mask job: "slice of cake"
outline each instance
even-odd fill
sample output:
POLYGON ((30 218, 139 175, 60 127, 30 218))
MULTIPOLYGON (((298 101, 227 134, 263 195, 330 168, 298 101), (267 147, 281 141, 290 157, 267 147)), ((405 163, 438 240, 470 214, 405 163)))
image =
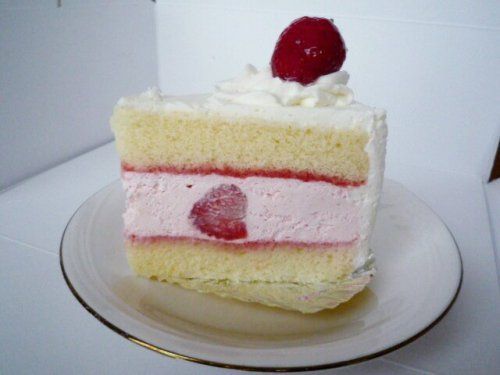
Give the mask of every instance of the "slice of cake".
POLYGON ((214 95, 169 97, 154 89, 135 97, 122 98, 115 108, 111 122, 122 164, 122 179, 126 195, 125 229, 127 256, 130 265, 137 275, 180 285, 187 288, 308 313, 335 307, 363 289, 374 273, 373 260, 368 244, 382 182, 386 135, 385 112, 354 102, 351 90, 346 86, 348 74, 339 70, 345 56, 345 48, 337 29, 329 20, 305 17, 294 22, 280 37, 270 68, 258 70, 249 65, 242 76, 219 85, 214 95), (301 40, 301 50, 312 44, 319 46, 314 57, 310 53, 297 64, 292 64, 296 44, 289 41, 301 40), (326 59, 330 67, 325 70, 317 59, 326 59))

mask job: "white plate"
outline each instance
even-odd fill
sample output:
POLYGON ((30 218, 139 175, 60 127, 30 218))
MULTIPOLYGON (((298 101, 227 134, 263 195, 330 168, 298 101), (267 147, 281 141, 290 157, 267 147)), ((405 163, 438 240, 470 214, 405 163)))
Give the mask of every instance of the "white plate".
POLYGON ((420 200, 398 183, 386 179, 371 246, 376 256, 378 272, 369 287, 350 301, 333 310, 308 315, 201 294, 174 286, 135 277, 128 267, 123 247, 121 215, 124 209, 124 196, 119 180, 95 194, 78 209, 68 224, 61 243, 61 266, 65 279, 74 295, 87 310, 108 327, 135 343, 165 355, 211 365, 250 370, 304 370, 336 367, 373 358, 400 347, 422 335, 446 314, 456 297, 461 284, 462 266, 459 252, 453 237, 440 219, 420 200))

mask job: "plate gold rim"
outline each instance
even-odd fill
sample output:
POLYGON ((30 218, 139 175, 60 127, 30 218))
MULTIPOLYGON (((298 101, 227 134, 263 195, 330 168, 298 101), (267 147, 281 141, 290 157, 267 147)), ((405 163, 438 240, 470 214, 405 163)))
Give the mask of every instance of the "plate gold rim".
POLYGON ((445 227, 453 240, 458 255, 460 267, 460 278, 454 295, 450 302, 440 315, 420 331, 399 343, 380 351, 348 360, 323 364, 306 366, 284 367, 274 367, 242 365, 213 361, 186 355, 154 345, 130 334, 115 325, 103 317, 88 304, 79 294, 71 282, 65 270, 63 258, 63 245, 66 232, 74 217, 81 208, 98 193, 116 183, 114 180, 113 182, 94 193, 77 208, 66 225, 61 238, 59 249, 59 262, 64 280, 73 295, 76 299, 84 308, 88 312, 100 322, 113 331, 128 340, 140 346, 160 354, 174 359, 178 359, 214 367, 247 371, 274 372, 298 372, 322 370, 336 368, 361 363, 384 355, 397 350, 405 346, 423 336, 440 322, 447 314, 455 303, 461 289, 463 280, 463 262, 461 253, 454 235, 446 224, 434 210, 414 194, 410 191, 417 199, 434 213, 438 217, 445 227))

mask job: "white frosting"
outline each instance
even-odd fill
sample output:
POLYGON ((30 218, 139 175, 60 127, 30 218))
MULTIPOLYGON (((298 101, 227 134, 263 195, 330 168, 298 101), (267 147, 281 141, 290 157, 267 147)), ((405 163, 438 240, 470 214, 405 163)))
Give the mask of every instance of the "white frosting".
POLYGON ((362 267, 369 259, 370 252, 369 245, 370 235, 372 232, 375 222, 376 211, 378 204, 383 182, 383 178, 385 166, 386 143, 387 135, 387 127, 385 121, 385 112, 382 118, 374 118, 369 132, 370 136, 369 140, 364 149, 368 155, 370 164, 366 186, 361 204, 361 208, 360 247, 360 251, 355 262, 355 267, 362 267))
POLYGON ((190 111, 201 108, 203 103, 208 95, 194 95, 179 97, 170 96, 162 93, 160 89, 156 87, 152 87, 137 96, 124 97, 120 98, 117 104, 117 107, 129 107, 143 110, 156 112, 159 111, 190 111))
POLYGON ((294 179, 259 177, 238 178, 213 174, 207 175, 196 175, 161 173, 123 172, 122 179, 127 196, 127 207, 124 217, 126 233, 142 237, 157 236, 186 237, 202 239, 215 239, 203 233, 190 222, 189 215, 194 204, 213 188, 222 184, 236 184, 247 197, 247 207, 245 221, 248 233, 248 238, 230 241, 236 243, 250 241, 301 242, 323 244, 351 243, 359 238, 361 200, 366 187, 350 188, 342 188, 326 182, 304 182, 294 179))
POLYGON ((203 95, 169 96, 162 94, 158 89, 153 88, 137 96, 121 98, 116 107, 129 108, 151 112, 189 112, 200 115, 220 115, 231 118, 253 117, 267 121, 272 125, 280 126, 284 123, 299 127, 316 127, 346 129, 358 129, 371 132, 376 122, 385 121, 385 111, 354 102, 344 107, 319 107, 285 106, 266 106, 231 103, 215 99, 215 95, 203 95))
POLYGON ((340 71, 319 77, 314 83, 305 86, 297 82, 285 81, 277 77, 273 77, 269 67, 259 71, 253 65, 247 65, 243 74, 238 77, 219 84, 212 99, 224 103, 264 106, 297 106, 310 108, 315 107, 345 107, 353 102, 353 92, 346 86, 349 78, 348 72, 340 71))
POLYGON ((236 118, 247 117, 255 117, 279 125, 285 122, 300 127, 355 128, 371 131, 375 121, 385 120, 385 111, 367 106, 354 101, 352 91, 346 86, 348 75, 344 70, 320 77, 314 84, 305 86, 295 82, 288 82, 271 76, 269 69, 258 71, 253 68, 247 68, 247 73, 235 79, 221 83, 213 94, 178 96, 170 96, 163 94, 158 88, 152 88, 137 96, 121 98, 116 106, 157 112, 174 111, 183 112, 187 111, 205 115, 213 114, 236 118))

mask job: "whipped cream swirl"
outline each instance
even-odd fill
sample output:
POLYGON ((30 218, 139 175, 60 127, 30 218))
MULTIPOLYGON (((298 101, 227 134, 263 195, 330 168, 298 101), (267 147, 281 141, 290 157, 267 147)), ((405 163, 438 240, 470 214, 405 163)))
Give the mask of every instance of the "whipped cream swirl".
POLYGON ((253 65, 247 65, 242 75, 231 80, 223 82, 218 85, 212 99, 225 103, 229 103, 264 106, 283 106, 320 107, 345 107, 353 102, 353 91, 346 86, 349 78, 348 72, 340 71, 319 77, 314 83, 305 86, 297 82, 285 81, 272 76, 270 66, 259 71, 253 65))

